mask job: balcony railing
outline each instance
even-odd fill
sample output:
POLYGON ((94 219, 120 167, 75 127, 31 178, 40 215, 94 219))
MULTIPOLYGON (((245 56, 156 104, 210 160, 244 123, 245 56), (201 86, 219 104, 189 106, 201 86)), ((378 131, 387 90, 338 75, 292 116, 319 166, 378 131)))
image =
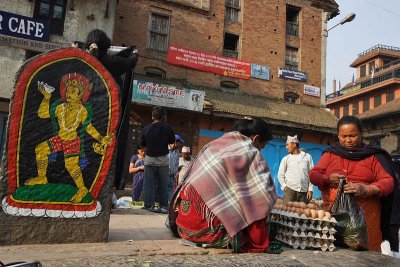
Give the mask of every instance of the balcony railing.
POLYGON ((399 60, 393 61, 380 67, 375 69, 375 72, 377 72, 390 67, 392 66, 399 65, 400 63, 400 58, 399 60))
POLYGON ((234 58, 238 59, 238 54, 240 54, 236 51, 225 49, 223 49, 223 56, 230 57, 230 58, 234 58))
POLYGON ((358 54, 358 57, 360 57, 374 50, 384 49, 387 50, 396 51, 400 51, 400 48, 398 47, 383 45, 379 44, 377 45, 376 45, 358 54))
POLYGON ((330 94, 326 96, 326 101, 328 101, 340 96, 363 90, 363 89, 371 86, 385 81, 394 78, 400 78, 400 68, 396 68, 396 69, 391 70, 381 74, 371 79, 371 78, 355 84, 353 86, 345 88, 336 92, 330 94))
POLYGON ((299 36, 299 25, 296 23, 288 21, 286 21, 286 34, 289 35, 297 37, 299 36))

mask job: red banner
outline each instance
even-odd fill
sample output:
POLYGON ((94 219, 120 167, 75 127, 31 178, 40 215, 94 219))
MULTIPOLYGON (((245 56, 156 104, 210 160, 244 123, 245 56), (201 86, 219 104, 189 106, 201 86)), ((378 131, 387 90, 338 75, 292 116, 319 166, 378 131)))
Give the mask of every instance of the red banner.
POLYGON ((169 64, 188 67, 194 69, 206 72, 214 73, 218 75, 233 77, 243 79, 249 79, 251 72, 251 63, 246 61, 239 60, 214 54, 192 50, 175 46, 169 46, 168 51, 167 61, 169 64))

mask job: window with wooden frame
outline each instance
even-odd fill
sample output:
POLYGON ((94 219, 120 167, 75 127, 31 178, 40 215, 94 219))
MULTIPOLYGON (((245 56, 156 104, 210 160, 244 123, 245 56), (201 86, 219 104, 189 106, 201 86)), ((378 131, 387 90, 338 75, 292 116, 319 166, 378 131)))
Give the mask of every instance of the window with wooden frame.
POLYGON ((149 77, 155 78, 159 78, 164 79, 166 76, 166 72, 163 70, 158 68, 152 67, 146 67, 145 70, 145 75, 149 77))
POLYGON ((163 15, 156 13, 151 13, 150 15, 150 19, 148 29, 148 43, 147 48, 159 51, 164 51, 166 52, 168 48, 168 43, 170 23, 170 17, 165 15, 163 15))
POLYGON ((375 61, 371 61, 373 62, 368 63, 369 70, 369 74, 373 74, 372 73, 375 68, 375 61))
POLYGON ((364 99, 363 102, 363 112, 364 112, 370 109, 370 104, 369 106, 370 101, 368 97, 367 99, 364 99))
POLYGON ((288 5, 286 7, 286 35, 297 37, 299 36, 299 24, 300 8, 288 5))
POLYGON ((50 21, 51 27, 51 34, 59 35, 63 35, 65 18, 67 0, 36 0, 35 2, 34 17, 50 21))
POLYGON ((347 104, 346 103, 343 107, 343 116, 348 116, 349 114, 349 105, 347 104))
POLYGON ((381 105, 381 95, 378 95, 374 96, 374 108, 375 108, 381 105))
POLYGON ((388 102, 394 100, 395 96, 395 94, 393 90, 386 93, 386 102, 388 102))
POLYGON ((338 118, 340 118, 340 107, 337 107, 334 111, 335 116, 338 118))
POLYGON ((359 113, 359 102, 357 101, 353 103, 352 111, 352 115, 358 115, 359 113))
POLYGON ((298 103, 299 101, 299 95, 297 93, 291 92, 285 92, 284 95, 284 99, 286 102, 293 103, 298 103))
POLYGON ((365 64, 361 66, 360 69, 360 78, 367 76, 366 75, 366 65, 365 64))
POLYGON ((240 13, 241 9, 240 0, 225 0, 225 21, 227 22, 238 23, 240 20, 240 13))
POLYGON ((287 69, 294 70, 298 70, 298 65, 299 61, 298 56, 298 48, 287 46, 286 45, 285 58, 285 68, 287 69))
POLYGON ((221 81, 220 83, 221 89, 223 92, 228 93, 235 94, 239 93, 239 85, 237 83, 230 81, 221 81))
POLYGON ((238 45, 239 47, 239 36, 234 34, 224 32, 224 38, 223 55, 227 57, 234 58, 239 58, 238 45))

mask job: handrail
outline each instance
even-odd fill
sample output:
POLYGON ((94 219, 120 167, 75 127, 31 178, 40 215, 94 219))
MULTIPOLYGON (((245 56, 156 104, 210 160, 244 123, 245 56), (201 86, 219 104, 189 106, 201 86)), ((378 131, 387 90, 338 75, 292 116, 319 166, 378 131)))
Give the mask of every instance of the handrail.
POLYGON ((328 95, 326 95, 326 101, 331 100, 335 98, 340 96, 358 91, 360 91, 375 84, 377 84, 385 81, 392 78, 400 78, 400 68, 398 68, 386 72, 379 75, 373 78, 368 79, 361 82, 359 82, 350 87, 347 87, 340 90, 332 93, 328 95))
POLYGON ((398 47, 391 46, 378 44, 379 45, 376 45, 358 54, 358 57, 360 57, 374 50, 379 49, 383 49, 395 51, 400 51, 400 48, 398 47))
POLYGON ((393 61, 382 66, 375 69, 375 72, 377 72, 390 67, 393 66, 400 64, 400 58, 399 60, 393 61))

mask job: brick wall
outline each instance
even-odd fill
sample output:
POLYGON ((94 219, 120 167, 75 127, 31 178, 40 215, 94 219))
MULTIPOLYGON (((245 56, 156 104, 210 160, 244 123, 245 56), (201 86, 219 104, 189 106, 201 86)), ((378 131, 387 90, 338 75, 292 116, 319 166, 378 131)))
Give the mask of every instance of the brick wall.
POLYGON ((232 81, 238 84, 241 91, 256 95, 261 95, 278 98, 283 98, 284 92, 294 92, 300 95, 300 102, 315 105, 321 103, 319 98, 303 94, 304 83, 290 80, 285 80, 278 77, 278 68, 285 66, 285 50, 286 44, 299 48, 299 70, 307 72, 309 78, 306 84, 321 87, 321 35, 322 11, 306 5, 304 1, 286 1, 291 4, 301 8, 300 17, 300 38, 286 38, 286 2, 277 0, 269 1, 241 1, 241 23, 224 23, 225 6, 223 1, 210 1, 210 11, 208 12, 162 1, 151 1, 145 0, 129 1, 119 1, 114 32, 113 43, 117 45, 137 44, 140 49, 140 60, 136 69, 137 73, 144 74, 144 67, 156 67, 164 70, 168 79, 180 80, 188 84, 193 88, 200 85, 212 88, 220 88, 220 81, 232 81), (151 12, 162 14, 170 16, 170 29, 169 44, 221 55, 223 47, 224 32, 240 35, 239 45, 240 59, 271 67, 270 82, 258 79, 243 80, 216 75, 182 67, 173 66, 166 63, 166 53, 154 51, 146 49, 148 34, 149 17, 151 12))

